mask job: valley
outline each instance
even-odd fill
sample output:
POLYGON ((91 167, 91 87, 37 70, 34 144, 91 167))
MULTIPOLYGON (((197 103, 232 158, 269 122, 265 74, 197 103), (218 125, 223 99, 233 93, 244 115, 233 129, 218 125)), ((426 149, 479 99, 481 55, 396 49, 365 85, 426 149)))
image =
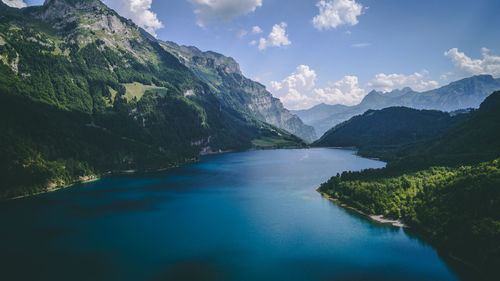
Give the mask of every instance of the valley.
POLYGON ((495 44, 497 36, 490 23, 459 28, 476 11, 473 22, 496 18, 485 13, 498 3, 484 0, 479 13, 463 0, 452 3, 466 12, 451 15, 447 5, 423 3, 373 4, 374 9, 357 0, 295 1, 215 1, 1 0, 0 5, 0 273, 2 280, 364 280, 496 280, 500 271, 500 57, 479 44, 495 44), (482 59, 472 58, 452 45, 458 42, 481 50, 482 59), (434 70, 412 71, 430 63, 434 70), (450 70, 435 52, 449 60, 450 70), (424 27, 433 18, 436 29, 424 27), (472 35, 471 29, 490 30, 472 35), (358 17, 367 19, 367 25, 360 24, 358 17))

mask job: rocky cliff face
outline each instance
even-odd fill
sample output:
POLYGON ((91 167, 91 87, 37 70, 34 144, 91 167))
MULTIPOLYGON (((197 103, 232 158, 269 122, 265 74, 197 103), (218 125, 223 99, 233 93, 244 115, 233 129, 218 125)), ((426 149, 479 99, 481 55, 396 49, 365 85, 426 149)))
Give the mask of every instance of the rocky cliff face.
POLYGON ((46 0, 43 6, 37 7, 31 7, 26 11, 32 17, 48 23, 62 34, 66 44, 75 44, 81 47, 99 40, 103 43, 102 49, 106 47, 116 51, 119 50, 125 51, 131 54, 140 62, 145 65, 159 59, 154 49, 151 45, 155 40, 152 36, 143 30, 130 20, 124 18, 98 0, 46 0))
POLYGON ((211 87, 220 101, 227 106, 235 110, 288 131, 296 135, 309 142, 313 141, 317 138, 313 127, 304 124, 299 117, 291 113, 284 107, 279 99, 275 98, 266 90, 264 86, 243 76, 240 70, 238 63, 232 58, 213 52, 203 52, 194 47, 180 46, 172 42, 160 42, 162 47, 173 54, 185 65, 189 68, 203 81, 211 87))

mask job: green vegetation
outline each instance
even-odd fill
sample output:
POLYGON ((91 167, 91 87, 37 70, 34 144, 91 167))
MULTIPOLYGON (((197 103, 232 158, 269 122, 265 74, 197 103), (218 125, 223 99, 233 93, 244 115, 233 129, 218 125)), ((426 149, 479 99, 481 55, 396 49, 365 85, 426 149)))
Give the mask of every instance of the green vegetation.
MULTIPOLYGON (((389 152, 383 151, 390 160, 386 168, 359 172, 345 172, 332 178, 317 190, 332 198, 370 214, 383 215, 390 218, 401 219, 415 231, 423 235, 444 254, 464 260, 488 277, 497 276, 500 263, 500 158, 500 92, 495 92, 481 104, 480 110, 469 113, 463 121, 432 140, 400 146, 389 152)), ((381 151, 371 150, 376 155, 381 151)))
POLYGON ((151 90, 155 90, 162 89, 166 91, 167 89, 168 88, 154 86, 150 85, 146 85, 136 82, 132 82, 134 83, 129 83, 121 84, 125 87, 126 91, 124 97, 128 101, 136 100, 140 100, 146 92, 146 91, 151 90))
MULTIPOLYGON (((81 1, 80 9, 69 5, 64 19, 59 18, 60 9, 52 7, 52 0, 42 7, 32 7, 20 10, 0 5, 0 129, 0 168, 3 176, 0 185, 0 199, 32 194, 67 186, 87 178, 125 170, 152 171, 178 166, 198 159, 201 151, 208 148, 214 151, 243 150, 254 147, 252 140, 266 137, 285 138, 299 146, 305 145, 301 140, 277 128, 244 115, 221 104, 208 87, 157 42, 98 1, 81 1), (124 25, 122 30, 101 29, 97 32, 88 24, 101 20, 102 13, 116 18, 124 25), (184 96, 189 89, 194 95, 184 96)), ((73 5, 75 1, 59 1, 59 4, 73 5)))
POLYGON ((439 136, 448 130, 455 127, 467 118, 467 114, 460 114, 452 117, 450 114, 438 111, 424 110, 419 110, 403 107, 391 107, 380 110, 370 110, 361 115, 352 118, 336 126, 328 131, 317 141, 312 144, 313 146, 332 147, 355 147, 359 150, 359 154, 372 156, 377 155, 386 159, 388 154, 406 145, 423 142, 439 136))
POLYGON ((383 215, 388 218, 401 219, 413 230, 421 234, 445 253, 464 258, 482 270, 486 270, 490 274, 497 270, 500 263, 500 170, 499 159, 471 166, 449 167, 432 167, 422 171, 394 176, 384 170, 369 170, 361 172, 346 172, 333 178, 320 186, 319 191, 340 202, 356 208, 366 213, 383 215))
MULTIPOLYGON (((292 148, 297 148, 297 138, 293 136, 284 137, 277 135, 279 136, 272 136, 263 137, 258 139, 254 139, 252 142, 253 147, 259 149, 292 148)), ((304 146, 302 147, 305 147, 305 143, 304 146)))

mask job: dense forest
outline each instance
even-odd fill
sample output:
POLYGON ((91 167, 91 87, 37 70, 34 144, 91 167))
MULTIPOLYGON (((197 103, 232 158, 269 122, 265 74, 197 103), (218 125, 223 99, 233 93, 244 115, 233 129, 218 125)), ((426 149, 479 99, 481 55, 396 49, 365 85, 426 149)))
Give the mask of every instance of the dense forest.
POLYGON ((430 110, 419 110, 403 107, 392 107, 380 110, 369 110, 363 114, 352 118, 334 127, 328 131, 317 141, 312 144, 313 146, 328 147, 355 147, 361 155, 367 155, 371 154, 382 155, 387 154, 405 145, 423 142, 432 139, 441 135, 446 131, 457 126, 467 118, 467 114, 459 114, 453 116, 445 112, 430 110))
POLYGON ((389 163, 385 169, 371 169, 359 172, 345 172, 332 178, 317 190, 334 199, 365 212, 402 220, 414 231, 423 235, 445 255, 461 259, 488 277, 496 276, 500 263, 500 160, 500 104, 500 92, 496 92, 487 98, 478 110, 469 113, 463 121, 434 139, 419 143, 403 145, 389 153, 389 163))
POLYGON ((72 1, 48 1, 44 6, 27 8, 22 10, 12 9, 0 3, 0 143, 0 166, 3 176, 0 192, 0 198, 8 198, 55 189, 110 173, 125 170, 151 171, 173 167, 198 159, 201 153, 257 148, 306 146, 303 141, 287 132, 226 107, 218 101, 209 88, 171 54, 163 49, 158 42, 128 20, 122 18, 99 1, 79 1, 78 9, 72 1), (60 19, 61 12, 68 16, 60 19))

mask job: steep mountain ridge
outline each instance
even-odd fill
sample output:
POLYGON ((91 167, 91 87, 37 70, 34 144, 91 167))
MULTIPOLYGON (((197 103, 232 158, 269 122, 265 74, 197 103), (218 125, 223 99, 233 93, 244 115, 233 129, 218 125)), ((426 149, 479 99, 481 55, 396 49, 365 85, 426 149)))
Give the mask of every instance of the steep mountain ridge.
POLYGON ((242 75, 238 64, 234 59, 211 51, 203 52, 195 47, 180 46, 172 42, 161 42, 162 47, 176 56, 180 61, 194 72, 198 78, 209 85, 218 99, 225 105, 259 120, 263 121, 290 132, 300 137, 309 142, 314 141, 317 137, 313 128, 303 124, 299 117, 289 112, 283 105, 279 99, 273 97, 262 84, 251 80, 242 75))
POLYGON ((0 123, 0 168, 7 173, 0 186, 0 199, 50 190, 109 172, 125 170, 150 171, 172 167, 198 159, 199 154, 252 148, 299 147, 305 145, 300 139, 285 131, 241 113, 222 104, 207 85, 170 53, 164 50, 156 40, 130 21, 123 18, 98 0, 47 0, 43 6, 13 9, 1 4, 0 9, 0 91, 2 117, 0 123))
POLYGON ((386 93, 375 91, 371 91, 358 105, 347 107, 332 107, 316 106, 308 110, 294 111, 305 123, 314 127, 319 136, 323 135, 328 130, 338 124, 364 112, 371 109, 375 110, 395 106, 401 106, 419 109, 423 109, 447 111, 452 111, 469 108, 477 108, 486 97, 495 91, 500 90, 500 79, 496 79, 489 75, 479 75, 453 82, 440 88, 424 92, 418 92, 414 91, 410 88, 406 88, 386 93), (316 112, 313 116, 310 112, 316 112), (310 118, 315 115, 318 118, 310 118))

